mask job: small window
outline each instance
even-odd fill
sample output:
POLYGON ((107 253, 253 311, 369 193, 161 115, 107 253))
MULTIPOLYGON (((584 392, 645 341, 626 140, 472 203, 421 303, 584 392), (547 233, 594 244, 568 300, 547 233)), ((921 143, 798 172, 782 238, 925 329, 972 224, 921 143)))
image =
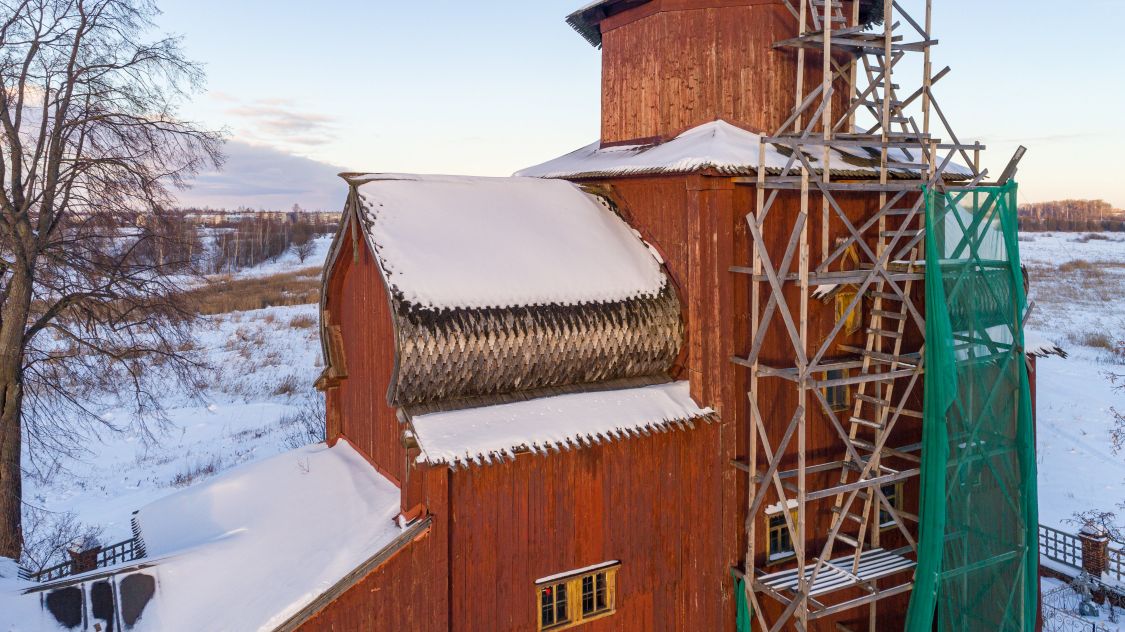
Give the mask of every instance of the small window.
POLYGON ((615 612, 616 574, 620 565, 616 561, 597 566, 545 578, 536 582, 539 614, 539 630, 559 630, 576 626, 589 621, 611 615, 615 612))
MULTIPOLYGON (((767 563, 775 563, 790 559, 795 556, 791 535, 786 523, 785 515, 780 512, 768 516, 768 534, 767 563)), ((798 516, 796 511, 791 511, 791 518, 795 524, 798 516)))
POLYGON ((844 328, 847 334, 852 334, 859 330, 862 324, 863 301, 860 300, 853 311, 847 314, 847 309, 855 298, 857 293, 854 289, 844 289, 837 292, 835 296, 835 320, 838 322, 846 317, 846 323, 844 328))
POLYGON ((604 572, 592 574, 581 578, 582 596, 582 614, 584 618, 604 612, 608 610, 608 574, 604 572))
POLYGON ((567 597, 567 583, 563 582, 555 584, 548 585, 540 590, 541 616, 541 629, 551 629, 562 623, 569 623, 570 619, 569 615, 567 597))
MULTIPOLYGON (((883 494, 897 513, 903 511, 903 482, 884 485, 881 488, 883 494)), ((880 501, 879 519, 881 529, 887 529, 895 527, 895 521, 880 501)))
MULTIPOLYGON (((846 411, 851 407, 850 386, 844 384, 839 385, 826 386, 822 391, 827 402, 831 410, 835 412, 846 411)), ((848 371, 842 370, 829 370, 822 374, 825 381, 845 379, 849 376, 848 371)))

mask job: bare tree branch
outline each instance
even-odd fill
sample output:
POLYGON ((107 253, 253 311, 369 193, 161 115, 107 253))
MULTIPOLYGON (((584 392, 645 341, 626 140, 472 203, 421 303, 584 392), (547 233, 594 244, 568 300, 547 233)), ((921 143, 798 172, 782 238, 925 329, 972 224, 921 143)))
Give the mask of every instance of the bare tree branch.
POLYGON ((120 429, 98 415, 109 403, 129 405, 140 419, 159 419, 161 385, 177 379, 190 391, 197 362, 187 355, 192 315, 182 292, 196 273, 193 238, 169 212, 174 192, 202 169, 220 166, 222 135, 181 119, 176 107, 202 86, 202 69, 185 57, 179 38, 150 35, 157 10, 151 0, 0 0, 0 556, 18 557, 20 551, 21 471, 53 472, 59 455, 81 451, 81 438, 98 429, 120 429))

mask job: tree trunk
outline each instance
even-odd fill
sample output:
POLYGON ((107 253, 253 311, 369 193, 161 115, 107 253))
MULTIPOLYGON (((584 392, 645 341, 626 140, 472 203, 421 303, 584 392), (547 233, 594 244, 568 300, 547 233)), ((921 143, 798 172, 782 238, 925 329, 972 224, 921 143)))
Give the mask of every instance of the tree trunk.
POLYGON ((32 283, 26 273, 16 273, 10 281, 10 291, 0 316, 0 556, 19 560, 22 548, 22 487, 21 466, 23 374, 24 337, 32 291, 32 283))
POLYGON ((19 373, 17 368, 14 380, 7 378, 11 373, 5 366, 0 373, 6 377, 0 378, 0 556, 19 560, 22 548, 22 528, 21 521, 22 499, 21 458, 21 412, 22 390, 19 381, 19 373))

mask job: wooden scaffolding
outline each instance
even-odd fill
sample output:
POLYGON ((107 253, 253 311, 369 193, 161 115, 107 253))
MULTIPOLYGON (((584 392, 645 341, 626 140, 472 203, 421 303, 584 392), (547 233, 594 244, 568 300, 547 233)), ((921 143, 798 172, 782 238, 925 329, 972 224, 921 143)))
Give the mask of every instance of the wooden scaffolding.
MULTIPOLYGON (((925 322, 916 291, 924 280, 924 188, 961 191, 982 185, 987 173, 980 168, 981 144, 959 141, 934 96, 933 88, 950 70, 932 71, 932 0, 924 1, 924 15, 915 20, 896 0, 784 0, 799 26, 795 37, 777 42, 774 47, 796 51, 797 65, 795 106, 790 117, 773 136, 763 139, 757 176, 739 182, 756 188, 756 207, 746 216, 752 241, 748 264, 731 272, 751 275, 749 354, 732 360, 749 371, 750 438, 748 458, 734 464, 750 476, 743 575, 748 599, 761 630, 808 629, 810 621, 865 607, 868 630, 877 630, 877 601, 912 590, 916 543, 907 522, 918 520, 889 501, 884 486, 919 476, 921 445, 896 442, 896 428, 920 422, 925 322), (755 530, 763 523, 768 496, 778 500, 795 556, 795 568, 772 573, 756 567, 755 530), (809 337, 809 305, 845 286, 850 287, 830 334, 822 341, 809 337), (826 421, 839 444, 831 460, 805 453, 808 424, 826 421), (792 352, 792 365, 774 366, 762 361, 763 343, 780 337, 792 352), (878 210, 857 220, 842 207, 858 193, 878 198, 878 210), (908 545, 889 551, 880 546, 880 530, 890 521, 908 545), (842 385, 852 390, 852 402, 844 413, 828 401, 827 390, 842 385), (863 346, 843 344, 849 321, 865 317, 863 346), (779 197, 799 194, 800 212, 775 211, 779 197), (828 533, 810 533, 812 512, 828 512, 828 533), (804 85, 810 64, 820 64, 823 80, 816 87, 804 85), (879 178, 833 175, 863 164, 879 178), (762 600, 777 600, 781 615, 770 621, 762 600), (919 61, 922 69, 915 88, 903 88, 909 66, 916 78, 919 61), (766 169, 771 154, 789 157, 782 168, 766 169), (820 220, 819 244, 810 244, 810 222, 820 220), (775 401, 797 402, 779 415, 775 401)), ((1000 180, 1010 177, 1016 158, 1000 180)))

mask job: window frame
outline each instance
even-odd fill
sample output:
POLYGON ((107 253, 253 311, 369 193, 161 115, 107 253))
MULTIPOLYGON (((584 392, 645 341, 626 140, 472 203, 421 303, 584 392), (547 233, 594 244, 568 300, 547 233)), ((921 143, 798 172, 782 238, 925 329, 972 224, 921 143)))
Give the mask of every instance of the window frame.
MULTIPOLYGON (((836 386, 825 386, 820 389, 825 400, 833 412, 846 412, 851 410, 854 403, 852 392, 851 384, 844 384, 836 386), (843 389, 843 404, 834 404, 829 394, 832 389, 843 389)), ((832 369, 821 372, 822 379, 826 381, 832 379, 843 379, 851 377, 851 372, 847 369, 832 369), (839 372, 839 377, 832 377, 830 374, 839 372)))
MULTIPOLYGON (((893 497, 888 499, 895 511, 901 514, 904 507, 904 481, 899 481, 892 483, 888 483, 882 488, 893 487, 893 497)), ((884 512, 883 505, 879 501, 878 506, 879 527, 880 531, 887 531, 895 528, 896 524, 893 519, 886 522, 881 521, 884 512)), ((887 495, 885 488, 882 494, 887 495)))
MULTIPOLYGON (((847 307, 858 294, 857 290, 852 286, 848 286, 844 289, 840 289, 834 296, 834 310, 835 322, 839 322, 843 316, 847 307)), ((844 326, 844 330, 846 334, 853 334, 859 331, 863 325, 863 310, 864 306, 863 299, 861 298, 844 326)))
MULTIPOLYGON (((778 511, 771 514, 765 514, 766 526, 766 566, 770 566, 785 563, 791 561, 796 558, 795 547, 792 538, 792 534, 789 533, 783 512, 778 511), (789 539, 790 548, 787 554, 783 556, 774 557, 773 542, 773 537, 774 531, 778 531, 789 539), (775 518, 781 518, 780 524, 776 526, 772 524, 775 518)), ((797 509, 791 508, 789 511, 793 523, 796 524, 798 515, 797 509)))
POLYGON ((535 601, 537 630, 541 632, 553 632, 574 627, 616 614, 616 577, 622 563, 617 560, 555 575, 535 581, 535 601), (559 619, 555 611, 555 621, 549 624, 544 624, 543 607, 544 590, 555 589, 555 603, 557 608, 558 586, 565 586, 567 612, 565 619, 559 619), (595 609, 588 614, 584 612, 584 604, 583 583, 588 578, 593 584, 593 597, 595 609), (599 576, 604 576, 605 607, 597 610, 597 585, 599 576))

